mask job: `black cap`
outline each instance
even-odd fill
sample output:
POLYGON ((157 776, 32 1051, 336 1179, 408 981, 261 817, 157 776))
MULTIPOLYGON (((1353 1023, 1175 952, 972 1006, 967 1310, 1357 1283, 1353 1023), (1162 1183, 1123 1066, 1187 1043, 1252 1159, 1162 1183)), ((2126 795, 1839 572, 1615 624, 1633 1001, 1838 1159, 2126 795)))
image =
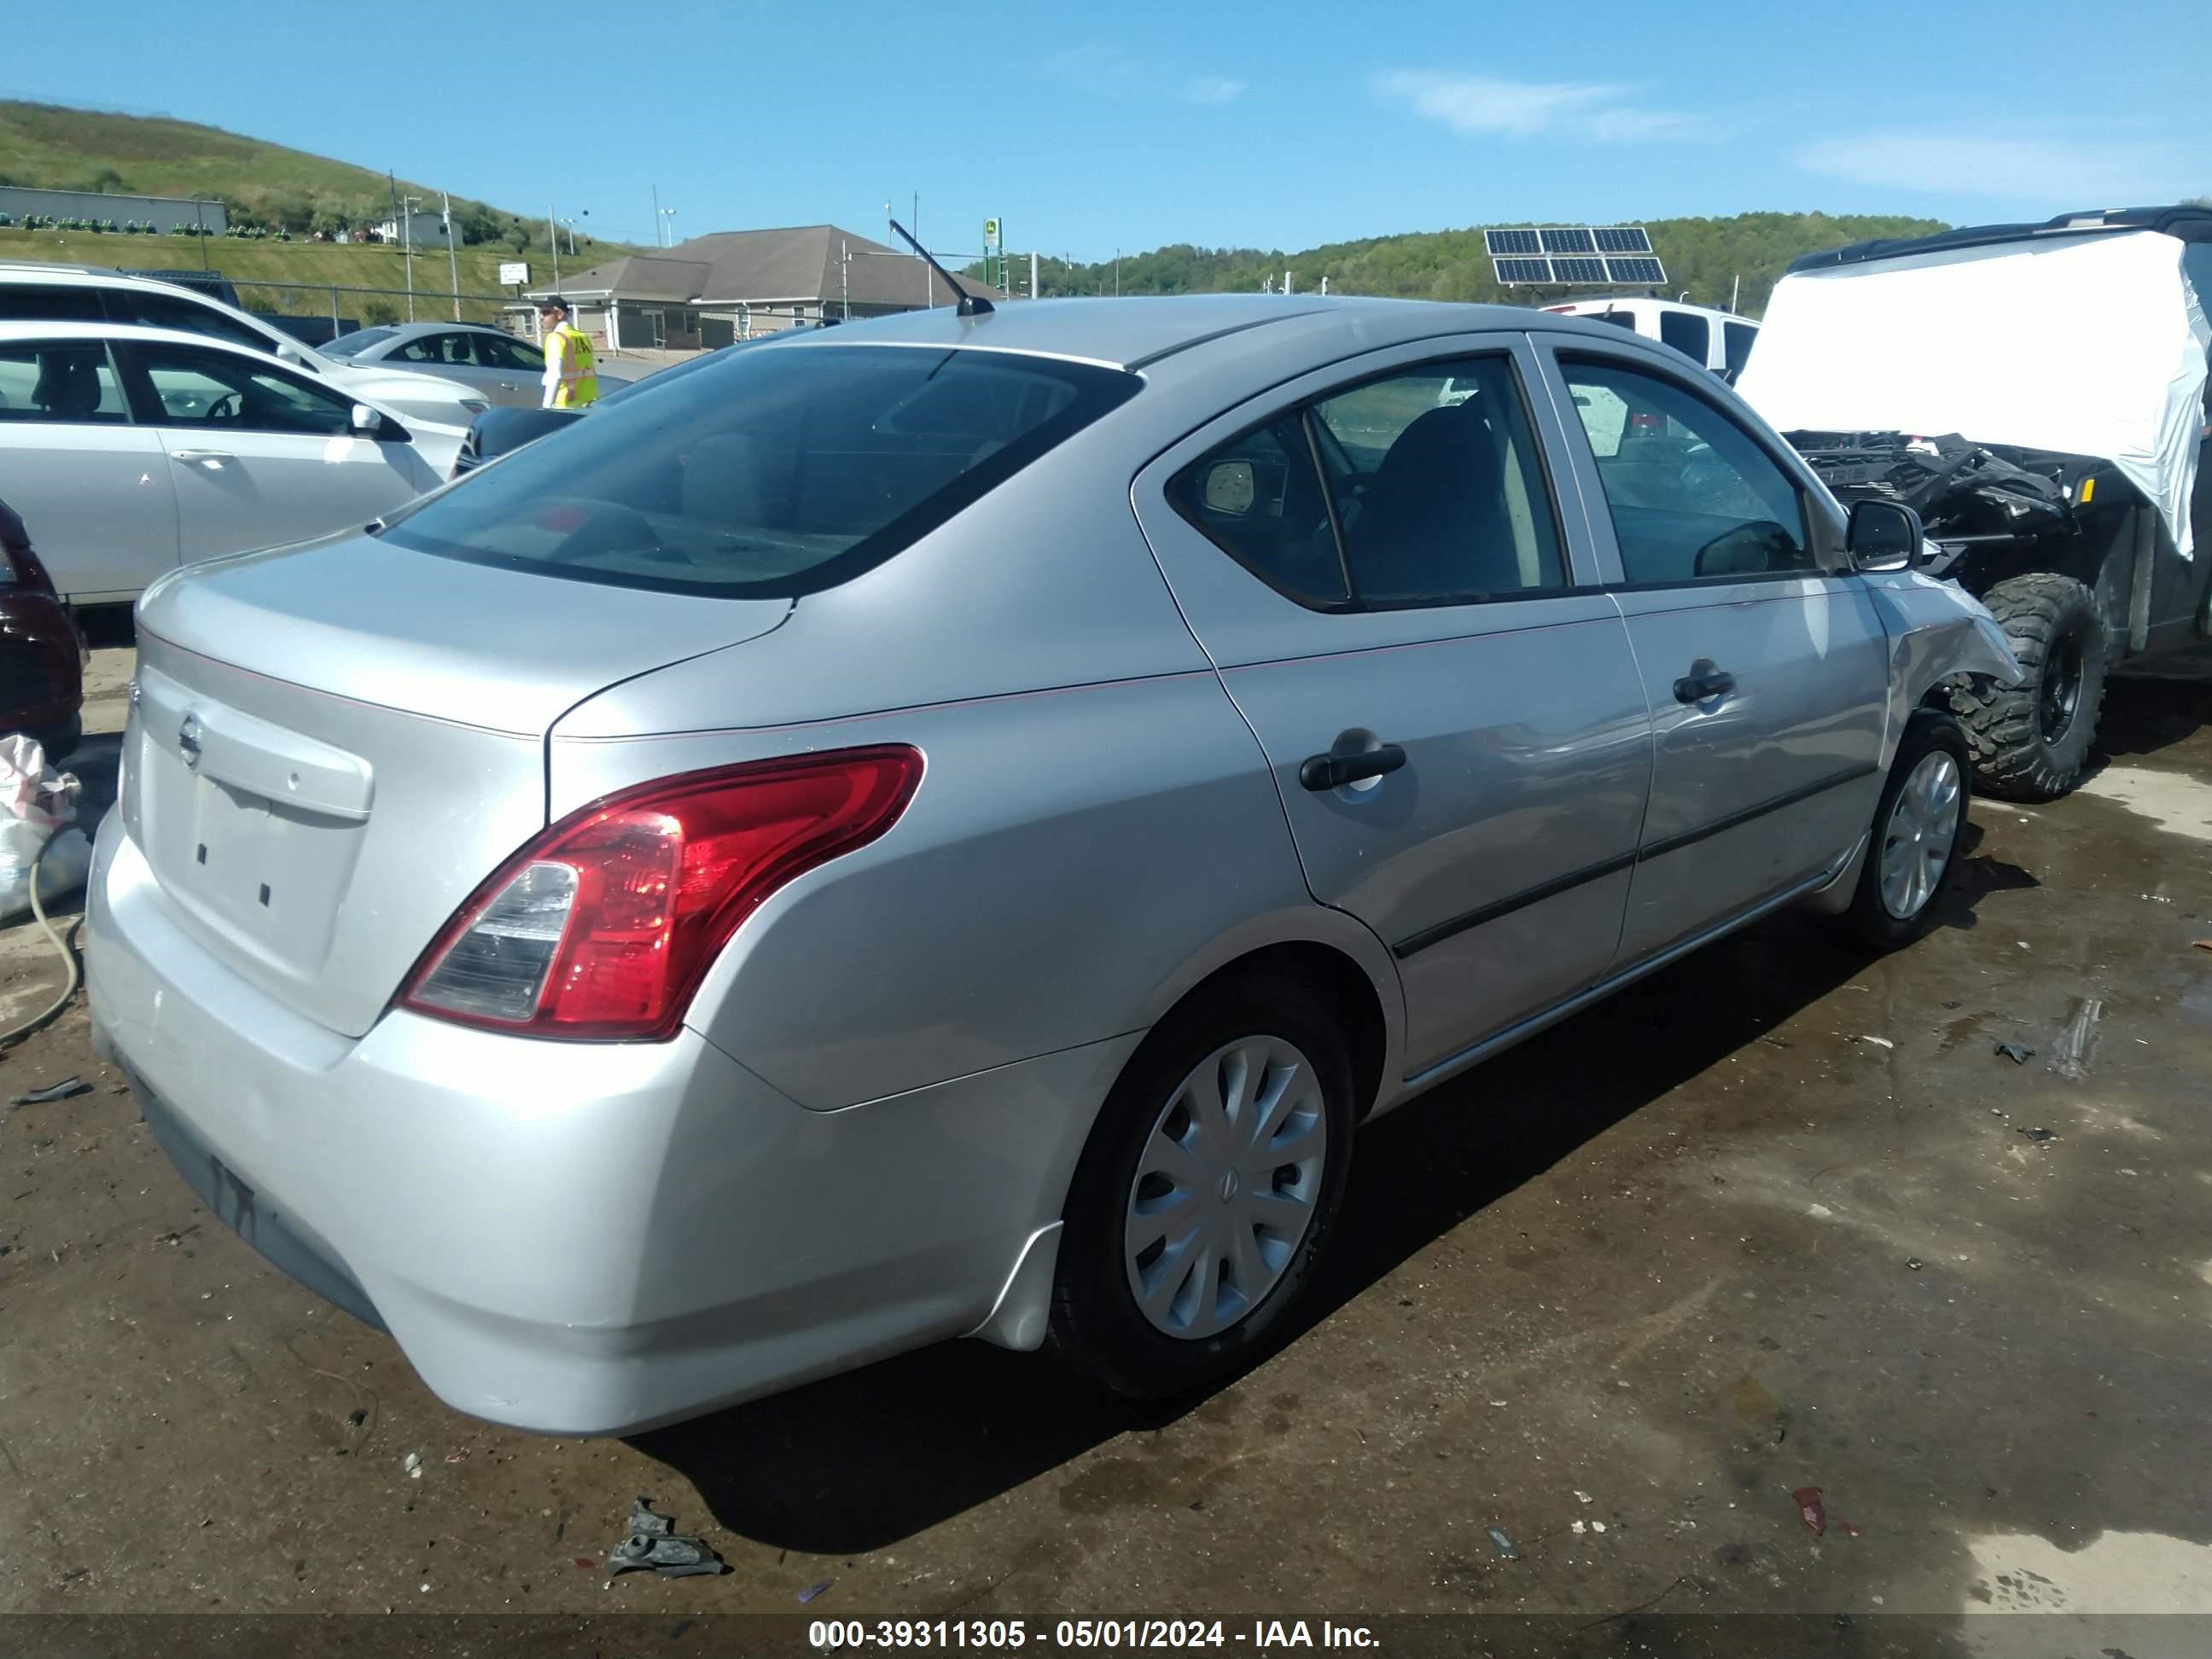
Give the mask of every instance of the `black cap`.
POLYGON ((554 295, 541 299, 537 308, 541 312, 556 310, 564 315, 570 314, 571 308, 568 301, 561 296, 554 295))

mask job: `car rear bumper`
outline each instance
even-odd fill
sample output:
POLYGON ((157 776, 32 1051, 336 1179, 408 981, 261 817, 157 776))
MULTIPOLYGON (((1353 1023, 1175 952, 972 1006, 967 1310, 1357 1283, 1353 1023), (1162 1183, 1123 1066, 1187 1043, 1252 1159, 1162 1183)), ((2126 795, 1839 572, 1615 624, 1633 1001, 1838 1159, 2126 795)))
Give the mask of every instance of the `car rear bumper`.
POLYGON ((88 980, 99 1039, 133 1079, 155 1133, 210 1208, 295 1278, 388 1328, 428 1386, 456 1409, 523 1429, 567 1435, 629 1432, 695 1414, 980 1326, 993 1315, 1031 1237, 1054 1221, 1094 1109, 1136 1039, 1117 1039, 833 1113, 803 1109, 691 1030, 658 1045, 525 1041, 392 1012, 358 1041, 307 1022, 228 970, 177 927, 143 857, 112 813, 101 826, 89 889, 88 980))

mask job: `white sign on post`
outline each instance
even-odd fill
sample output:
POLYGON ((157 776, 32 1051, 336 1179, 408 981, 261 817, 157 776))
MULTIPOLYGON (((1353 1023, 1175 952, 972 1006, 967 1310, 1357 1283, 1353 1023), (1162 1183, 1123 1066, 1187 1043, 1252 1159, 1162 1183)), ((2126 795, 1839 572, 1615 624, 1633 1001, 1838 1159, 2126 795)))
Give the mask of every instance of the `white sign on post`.
POLYGON ((521 286, 527 283, 530 279, 530 267, 526 262, 502 262, 498 267, 498 281, 502 285, 521 286))

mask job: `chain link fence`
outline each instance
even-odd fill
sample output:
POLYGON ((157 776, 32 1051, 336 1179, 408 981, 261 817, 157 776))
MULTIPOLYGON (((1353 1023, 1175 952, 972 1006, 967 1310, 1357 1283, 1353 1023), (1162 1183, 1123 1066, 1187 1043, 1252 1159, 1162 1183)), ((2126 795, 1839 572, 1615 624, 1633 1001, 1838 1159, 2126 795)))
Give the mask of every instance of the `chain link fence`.
POLYGON ((311 344, 361 328, 393 323, 460 321, 502 326, 526 339, 532 332, 527 305, 517 293, 471 293, 417 288, 412 290, 337 284, 309 284, 256 281, 229 279, 242 309, 265 316, 311 344))

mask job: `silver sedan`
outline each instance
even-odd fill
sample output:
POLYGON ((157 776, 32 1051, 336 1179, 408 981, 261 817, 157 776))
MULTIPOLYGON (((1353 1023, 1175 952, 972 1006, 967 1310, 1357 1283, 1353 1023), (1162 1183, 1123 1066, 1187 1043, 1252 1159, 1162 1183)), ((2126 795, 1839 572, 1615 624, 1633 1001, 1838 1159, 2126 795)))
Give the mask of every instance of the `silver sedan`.
POLYGON ((177 574, 145 596, 119 805, 99 834, 88 951, 95 1026, 184 1177, 262 1253, 394 1337, 433 1389, 463 1412, 550 1433, 612 1433, 684 1417, 948 1336, 1047 1347, 1121 1391, 1161 1396, 1218 1386, 1293 1330, 1333 1229, 1358 1125, 1707 941, 1787 904, 1825 909, 1879 947, 1904 945, 1942 917, 1966 816, 1966 748, 1936 693, 1948 676, 2018 672, 1986 611, 1913 571, 1917 523, 1887 503, 1844 514, 1799 459, 1713 376, 1616 328, 1510 310, 1262 295, 1036 303, 969 319, 941 310, 768 343, 576 423, 362 532, 177 574))
MULTIPOLYGON (((464 383, 496 405, 538 407, 541 401, 544 359, 539 349, 495 327, 459 323, 418 323, 377 325, 342 335, 317 349, 324 356, 343 362, 427 374, 464 383)), ((603 392, 628 382, 601 369, 598 373, 603 392)))

